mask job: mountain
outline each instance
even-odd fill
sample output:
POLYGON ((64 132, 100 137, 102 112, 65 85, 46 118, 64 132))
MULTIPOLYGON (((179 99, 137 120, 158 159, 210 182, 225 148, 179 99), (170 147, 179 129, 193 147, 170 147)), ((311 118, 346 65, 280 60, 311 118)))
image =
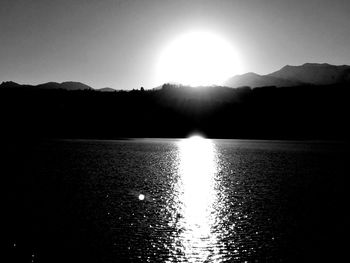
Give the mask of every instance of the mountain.
POLYGON ((97 89, 97 91, 106 92, 115 92, 116 90, 112 88, 106 87, 105 88, 97 89))
POLYGON ((295 86, 303 84, 299 82, 286 79, 281 79, 276 77, 264 75, 259 75, 255 73, 251 72, 249 73, 244 74, 240 75, 237 75, 231 78, 224 83, 225 86, 232 87, 238 87, 247 86, 255 88, 255 87, 272 86, 280 87, 295 86))
POLYGON ((50 82, 42 84, 36 85, 38 86, 33 86, 34 88, 41 89, 55 89, 74 90, 92 90, 93 88, 85 84, 78 82, 69 81, 67 82, 58 83, 56 82, 50 82))
POLYGON ((2 88, 9 88, 20 87, 21 85, 15 82, 11 81, 5 81, 1 83, 0 86, 2 88))
MULTIPOLYGON (((292 66, 288 65, 275 72, 265 75, 261 75, 251 72, 234 76, 224 82, 224 86, 236 88, 239 87, 248 86, 252 88, 268 86, 283 87, 288 87, 304 85, 329 85, 346 83, 350 83, 350 65, 342 65, 338 66, 325 63, 321 64, 317 63, 306 63, 299 66, 292 66)), ((93 88, 83 83, 70 81, 60 83, 54 82, 50 82, 37 85, 23 85, 10 81, 0 83, 0 88, 16 88, 36 90, 51 90, 55 89, 72 90, 94 90, 93 88)), ((115 91, 114 89, 107 87, 98 90, 104 92, 111 92, 115 91)), ((158 89, 162 86, 155 88, 158 89)))
POLYGON ((328 85, 346 82, 350 82, 350 66, 345 65, 339 66, 331 65, 326 63, 322 64, 314 63, 306 63, 300 66, 292 66, 288 65, 279 70, 268 75, 269 77, 275 77, 280 79, 291 80, 317 85, 328 85))
POLYGON ((303 85, 328 85, 344 83, 350 83, 350 66, 346 65, 338 66, 325 63, 324 64, 312 63, 306 63, 299 66, 292 66, 288 65, 275 72, 265 75, 259 75, 255 73, 248 73, 241 75, 236 75, 225 82, 224 85, 231 87, 249 86, 253 88, 258 87, 266 86, 287 87, 303 85))
POLYGON ((73 81, 59 83, 55 82, 50 82, 37 85, 23 85, 10 81, 5 81, 7 82, 3 82, 0 84, 0 88, 16 88, 36 90, 52 90, 56 89, 71 90, 93 90, 93 88, 89 86, 79 82, 71 82, 73 81))

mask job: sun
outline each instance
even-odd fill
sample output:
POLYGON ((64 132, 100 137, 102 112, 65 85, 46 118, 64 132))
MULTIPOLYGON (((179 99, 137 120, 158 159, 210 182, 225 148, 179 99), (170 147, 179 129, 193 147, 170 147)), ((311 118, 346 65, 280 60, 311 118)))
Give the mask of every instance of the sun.
POLYGON ((230 42, 215 34, 207 32, 191 32, 180 36, 168 44, 163 50, 160 55, 156 70, 156 81, 158 85, 166 83, 176 83, 194 86, 221 85, 226 80, 236 74, 238 74, 242 71, 240 59, 237 52, 230 42))

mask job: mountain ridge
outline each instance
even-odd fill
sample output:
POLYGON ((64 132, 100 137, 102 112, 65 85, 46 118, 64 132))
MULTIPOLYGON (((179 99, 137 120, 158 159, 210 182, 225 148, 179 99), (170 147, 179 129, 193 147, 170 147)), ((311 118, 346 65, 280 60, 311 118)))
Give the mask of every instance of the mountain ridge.
MULTIPOLYGON (((253 88, 269 86, 282 87, 291 87, 305 85, 329 85, 346 83, 350 83, 350 65, 333 65, 326 63, 305 63, 299 66, 287 65, 276 71, 265 75, 260 75, 253 72, 249 72, 239 75, 235 75, 224 82, 223 85, 229 87, 234 88, 246 86, 253 88)), ((83 83, 74 81, 56 82, 49 82, 36 85, 25 84, 21 84, 11 81, 4 81, 0 84, 0 88, 17 88, 32 90, 52 90, 56 89, 71 90, 94 90, 102 92, 112 92, 117 90, 108 87, 99 89, 93 88, 83 83)))
POLYGON ((242 86, 249 86, 253 88, 265 86, 288 87, 304 85, 330 85, 350 82, 350 66, 346 65, 333 65, 326 63, 305 63, 298 66, 287 65, 276 71, 265 75, 261 75, 251 72, 240 75, 233 76, 224 83, 224 85, 235 88, 242 86))
POLYGON ((36 85, 25 84, 21 84, 11 81, 4 81, 0 84, 0 88, 14 88, 18 89, 21 88, 31 90, 53 90, 57 89, 70 90, 94 90, 93 88, 83 83, 74 81, 67 81, 59 83, 57 82, 48 82, 36 85))

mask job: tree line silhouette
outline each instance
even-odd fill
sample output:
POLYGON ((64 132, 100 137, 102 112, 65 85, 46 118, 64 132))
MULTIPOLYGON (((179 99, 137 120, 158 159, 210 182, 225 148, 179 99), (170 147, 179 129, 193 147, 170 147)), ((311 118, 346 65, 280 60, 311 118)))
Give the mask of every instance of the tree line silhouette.
POLYGON ((349 84, 321 86, 303 85, 305 86, 279 88, 273 87, 265 87, 257 88, 243 87, 235 89, 221 86, 196 88, 170 84, 165 84, 158 89, 148 90, 143 89, 127 91, 105 92, 90 90, 81 90, 69 91, 60 89, 44 90, 31 90, 23 88, 0 88, 0 110, 2 117, 2 128, 6 136, 44 138, 91 138, 110 139, 134 137, 185 137, 193 133, 198 132, 208 137, 215 138, 278 139, 346 139, 350 131, 347 124, 349 108, 349 84))

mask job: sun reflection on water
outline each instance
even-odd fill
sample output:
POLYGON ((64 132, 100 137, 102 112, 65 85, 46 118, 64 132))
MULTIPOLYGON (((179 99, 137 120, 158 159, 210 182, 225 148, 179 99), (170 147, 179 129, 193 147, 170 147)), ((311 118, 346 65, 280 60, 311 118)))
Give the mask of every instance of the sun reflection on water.
POLYGON ((215 219, 215 210, 214 208, 216 195, 215 190, 215 176, 217 172, 217 157, 214 143, 209 139, 205 139, 199 136, 195 136, 188 139, 181 140, 178 144, 179 156, 179 168, 178 199, 177 213, 175 217, 178 235, 174 241, 178 250, 181 250, 181 253, 187 262, 204 262, 208 260, 215 263, 215 255, 218 255, 215 250, 218 249, 216 235, 212 230, 215 219))

